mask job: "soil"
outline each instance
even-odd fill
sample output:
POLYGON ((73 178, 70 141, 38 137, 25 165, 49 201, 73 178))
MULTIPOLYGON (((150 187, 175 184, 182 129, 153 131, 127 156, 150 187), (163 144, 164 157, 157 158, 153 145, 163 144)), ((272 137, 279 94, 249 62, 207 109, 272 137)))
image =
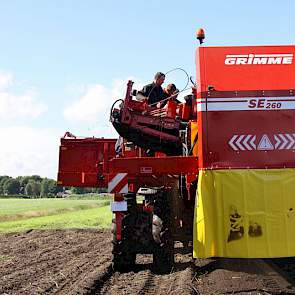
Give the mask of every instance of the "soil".
POLYGON ((204 259, 193 262, 191 256, 191 249, 184 249, 180 243, 176 244, 176 263, 170 274, 160 274, 152 266, 152 258, 148 255, 137 255, 137 264, 135 270, 127 273, 113 272, 111 265, 111 234, 109 230, 33 230, 24 233, 0 235, 0 294, 136 294, 285 294, 293 294, 291 283, 277 279, 277 274, 271 267, 263 267, 263 263, 259 260, 217 259, 204 259))

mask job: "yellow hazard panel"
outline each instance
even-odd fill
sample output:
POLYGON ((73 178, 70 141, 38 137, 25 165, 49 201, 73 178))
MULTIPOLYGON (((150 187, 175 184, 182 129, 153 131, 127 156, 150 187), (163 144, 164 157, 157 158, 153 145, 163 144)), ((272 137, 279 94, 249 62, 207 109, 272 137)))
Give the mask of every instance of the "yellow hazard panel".
POLYGON ((245 169, 243 170, 223 170, 199 171, 198 194, 195 208, 194 231, 194 258, 217 257, 258 258, 295 256, 295 169, 245 169))
POLYGON ((192 150, 192 154, 195 156, 199 155, 198 154, 198 143, 197 145, 198 137, 198 126, 197 121, 191 121, 190 123, 191 131, 190 129, 191 138, 190 138, 192 150))

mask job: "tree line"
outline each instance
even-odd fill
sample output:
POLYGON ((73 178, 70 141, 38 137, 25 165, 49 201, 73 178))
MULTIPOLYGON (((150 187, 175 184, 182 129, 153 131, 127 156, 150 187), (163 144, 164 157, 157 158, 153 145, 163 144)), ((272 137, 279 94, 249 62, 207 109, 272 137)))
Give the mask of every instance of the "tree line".
POLYGON ((43 178, 38 175, 28 176, 19 176, 15 178, 5 175, 0 177, 0 195, 11 196, 11 195, 16 196, 41 197, 55 197, 58 193, 63 191, 63 188, 58 186, 55 180, 48 178, 43 178))
POLYGON ((31 197, 35 198, 50 197, 55 197, 61 195, 65 192, 74 194, 97 193, 106 191, 98 188, 91 188, 69 187, 64 187, 58 186, 56 181, 52 179, 48 178, 43 178, 38 175, 26 176, 19 176, 15 178, 5 175, 0 177, 0 196, 31 197))

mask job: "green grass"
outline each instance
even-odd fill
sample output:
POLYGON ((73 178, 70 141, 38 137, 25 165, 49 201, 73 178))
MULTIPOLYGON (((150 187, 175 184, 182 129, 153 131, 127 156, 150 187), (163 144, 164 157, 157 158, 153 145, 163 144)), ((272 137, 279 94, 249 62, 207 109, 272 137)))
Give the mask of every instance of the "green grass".
POLYGON ((54 215, 30 218, 24 220, 1 222, 0 225, 0 232, 16 232, 25 231, 31 229, 49 229, 72 228, 107 228, 111 226, 112 213, 110 210, 109 206, 103 206, 103 207, 70 212, 54 215))
POLYGON ((2 261, 6 261, 12 259, 12 256, 4 255, 0 255, 0 263, 2 261))
POLYGON ((93 200, 61 199, 10 199, 6 200, 0 199, 0 232, 14 232, 25 231, 31 229, 49 229, 72 228, 105 228, 110 226, 112 217, 109 204, 110 200, 108 199, 93 200))
POLYGON ((63 199, 4 199, 0 199, 0 221, 14 220, 40 216, 56 214, 61 213, 68 211, 74 211, 93 208, 98 207, 109 204, 109 200, 105 199, 97 200, 63 199))

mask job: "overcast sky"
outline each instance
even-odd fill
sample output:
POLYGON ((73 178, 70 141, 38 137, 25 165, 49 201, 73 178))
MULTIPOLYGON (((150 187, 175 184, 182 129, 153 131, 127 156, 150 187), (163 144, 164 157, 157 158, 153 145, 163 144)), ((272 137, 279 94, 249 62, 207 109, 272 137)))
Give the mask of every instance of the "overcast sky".
MULTIPOLYGON (((56 178, 58 159, 59 137, 68 131, 80 136, 117 137, 108 121, 109 108, 114 100, 123 96, 127 80, 131 78, 136 81, 135 88, 139 88, 146 82, 150 82, 155 72, 160 71, 166 72, 176 67, 181 67, 195 77, 195 65, 194 56, 196 47, 195 30, 202 26, 206 31, 206 45, 253 45, 294 44, 295 36, 294 1, 209 1, 189 1, 128 1, 51 0, 35 1, 0 1, 0 175, 7 174, 12 176, 37 174, 49 177, 56 178)), ((167 83, 175 81, 179 89, 186 84, 184 72, 172 72, 166 79, 167 83)))

